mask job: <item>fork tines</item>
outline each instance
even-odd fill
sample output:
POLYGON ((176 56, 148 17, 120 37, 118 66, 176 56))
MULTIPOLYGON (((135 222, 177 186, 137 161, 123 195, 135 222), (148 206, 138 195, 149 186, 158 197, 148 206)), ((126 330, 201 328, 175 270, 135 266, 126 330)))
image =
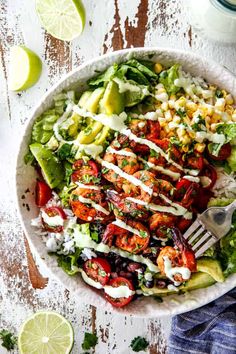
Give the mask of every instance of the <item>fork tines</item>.
POLYGON ((206 229, 201 223, 198 219, 197 219, 185 233, 183 236, 188 242, 192 249, 195 253, 196 258, 203 254, 203 253, 216 242, 215 237, 211 232, 206 230, 206 229), (196 244, 194 241, 197 240, 196 244))

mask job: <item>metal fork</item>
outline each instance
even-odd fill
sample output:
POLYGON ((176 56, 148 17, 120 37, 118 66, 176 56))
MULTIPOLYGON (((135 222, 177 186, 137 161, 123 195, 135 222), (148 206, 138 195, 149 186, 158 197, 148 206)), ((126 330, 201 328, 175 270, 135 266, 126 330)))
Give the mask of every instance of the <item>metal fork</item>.
POLYGON ((208 249, 228 233, 231 227, 232 219, 232 215, 236 207, 236 200, 229 205, 225 207, 211 207, 202 213, 184 234, 184 237, 188 242, 191 245, 192 249, 195 253, 196 258, 200 256, 208 249))

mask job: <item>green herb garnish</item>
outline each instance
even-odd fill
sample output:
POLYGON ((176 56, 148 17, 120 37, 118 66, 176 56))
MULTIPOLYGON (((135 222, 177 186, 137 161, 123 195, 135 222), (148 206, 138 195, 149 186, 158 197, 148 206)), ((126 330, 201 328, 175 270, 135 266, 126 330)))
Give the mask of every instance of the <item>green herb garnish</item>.
POLYGON ((1 345, 9 351, 14 349, 16 344, 17 344, 17 337, 12 334, 12 333, 5 329, 1 329, 3 330, 0 330, 0 338, 2 341, 1 345))
POLYGON ((89 350, 90 348, 94 348, 96 345, 98 341, 98 337, 93 333, 85 332, 84 337, 84 339, 82 345, 82 349, 85 350, 89 350))
POLYGON ((133 351, 138 352, 143 350, 147 350, 145 349, 147 348, 149 344, 145 338, 140 336, 138 336, 134 338, 131 343, 130 346, 131 347, 133 351))

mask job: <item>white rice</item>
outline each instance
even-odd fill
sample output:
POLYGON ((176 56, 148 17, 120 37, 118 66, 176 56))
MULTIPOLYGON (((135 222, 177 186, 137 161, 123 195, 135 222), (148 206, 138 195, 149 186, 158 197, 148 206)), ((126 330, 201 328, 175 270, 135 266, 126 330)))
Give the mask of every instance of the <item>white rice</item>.
POLYGON ((217 168, 217 180, 213 188, 214 196, 220 198, 236 198, 236 173, 227 174, 222 168, 217 168))

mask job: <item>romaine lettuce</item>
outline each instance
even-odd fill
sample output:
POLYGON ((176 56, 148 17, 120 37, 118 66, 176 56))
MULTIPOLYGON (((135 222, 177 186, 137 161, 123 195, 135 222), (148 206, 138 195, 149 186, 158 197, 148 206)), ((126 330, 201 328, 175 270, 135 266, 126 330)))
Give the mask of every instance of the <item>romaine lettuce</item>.
POLYGON ((232 171, 236 172, 236 146, 232 146, 231 154, 227 160, 230 168, 231 168, 232 171))
MULTIPOLYGON (((217 243, 215 246, 216 254, 216 258, 219 259, 222 265, 225 277, 233 273, 236 273, 236 212, 234 212, 232 219, 232 227, 228 234, 224 237, 221 240, 219 245, 219 247, 217 243)), ((208 207, 215 206, 224 206, 229 205, 233 201, 232 199, 222 198, 212 198, 208 204, 208 207)))
POLYGON ((80 248, 76 248, 75 253, 67 255, 59 255, 58 258, 58 266, 62 268, 68 275, 74 275, 79 272, 78 264, 78 260, 80 256, 82 250, 80 248))
POLYGON ((174 81, 179 78, 179 67, 180 67, 177 63, 167 70, 163 71, 160 73, 159 82, 163 84, 168 94, 176 94, 182 88, 175 86, 174 81))

